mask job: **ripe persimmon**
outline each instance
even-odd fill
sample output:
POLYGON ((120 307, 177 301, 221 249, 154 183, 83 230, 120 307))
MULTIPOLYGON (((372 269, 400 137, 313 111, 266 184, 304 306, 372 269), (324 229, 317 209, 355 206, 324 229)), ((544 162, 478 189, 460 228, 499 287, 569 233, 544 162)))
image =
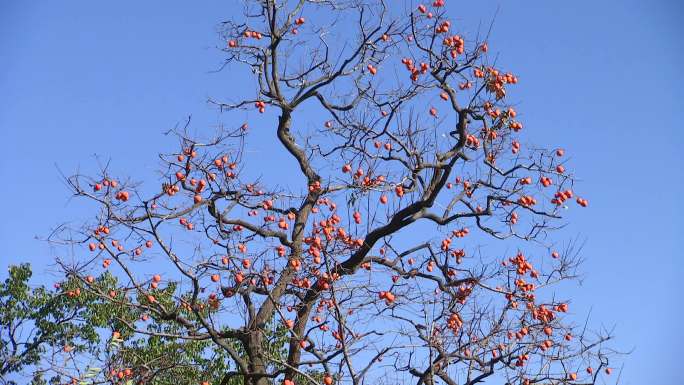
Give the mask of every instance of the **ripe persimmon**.
POLYGON ((403 186, 401 185, 397 185, 395 188, 395 192, 398 197, 403 197, 404 193, 403 186))

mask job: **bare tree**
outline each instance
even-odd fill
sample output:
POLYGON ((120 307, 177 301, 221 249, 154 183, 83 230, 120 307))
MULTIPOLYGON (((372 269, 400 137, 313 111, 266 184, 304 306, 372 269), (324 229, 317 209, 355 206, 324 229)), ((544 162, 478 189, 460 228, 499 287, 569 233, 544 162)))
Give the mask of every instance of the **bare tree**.
MULTIPOLYGON (((428 6, 371 0, 244 1, 242 15, 221 25, 226 70, 246 69, 253 78, 256 90, 241 90, 234 100, 209 100, 228 115, 238 110, 256 110, 268 116, 276 111, 274 139, 296 162, 298 170, 288 187, 246 176, 251 158, 244 148, 250 137, 249 126, 240 122, 204 140, 191 135, 187 128, 176 129, 179 150, 162 155, 161 189, 150 190, 110 174, 106 166, 94 178, 78 174, 66 179, 75 195, 95 202, 101 208, 95 218, 80 227, 59 232, 51 240, 91 250, 91 256, 76 264, 61 262, 72 283, 96 300, 133 310, 134 318, 112 315, 112 324, 133 335, 207 341, 227 357, 229 369, 218 378, 206 378, 216 383, 273 384, 367 383, 474 384, 492 378, 510 384, 559 383, 594 384, 602 373, 609 373, 608 333, 592 333, 565 320, 569 302, 554 297, 553 284, 577 278, 578 248, 553 249, 552 231, 562 226, 561 212, 571 200, 586 208, 588 201, 575 195, 562 149, 521 146, 522 126, 506 95, 519 79, 497 67, 488 54, 487 37, 475 38, 457 35, 439 0, 428 6), (111 288, 94 278, 101 263, 121 278, 122 286, 111 288), (287 341, 283 355, 272 351, 275 327, 285 330, 287 341), (482 244, 488 240, 509 250, 492 254, 482 244), (172 333, 154 325, 169 321, 178 326, 172 333), (159 275, 142 273, 152 262, 159 275)), ((126 378, 141 378, 145 365, 131 368, 126 378)))

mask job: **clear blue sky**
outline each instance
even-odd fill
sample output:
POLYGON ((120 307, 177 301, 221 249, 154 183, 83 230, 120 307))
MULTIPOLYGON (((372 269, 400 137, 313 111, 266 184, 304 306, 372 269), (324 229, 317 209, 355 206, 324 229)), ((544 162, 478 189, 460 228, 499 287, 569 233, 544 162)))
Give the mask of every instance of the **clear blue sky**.
MULTIPOLYGON (((583 286, 572 288, 573 309, 578 315, 591 311, 594 325, 616 326, 617 348, 635 351, 625 358, 621 384, 680 384, 681 363, 683 300, 684 254, 680 250, 684 237, 682 193, 684 182, 683 132, 684 90, 680 67, 684 60, 684 2, 672 0, 482 1, 447 1, 458 24, 474 33, 479 22, 486 26, 500 7, 489 46, 501 55, 499 61, 519 75, 521 82, 513 94, 530 139, 537 143, 561 144, 572 157, 573 168, 582 179, 582 190, 590 200, 591 209, 573 217, 561 236, 586 240, 583 286)), ((33 262, 41 281, 50 282, 49 267, 55 252, 33 237, 47 235, 52 225, 84 217, 86 207, 70 203, 56 166, 67 172, 93 168, 93 153, 114 159, 114 169, 128 172, 139 178, 153 174, 156 153, 170 149, 170 142, 160 134, 192 113, 196 128, 218 124, 222 118, 205 104, 207 96, 222 97, 247 84, 227 73, 210 73, 221 61, 214 25, 231 13, 233 1, 40 1, 6 0, 0 2, 0 169, 0 278, 4 279, 9 263, 33 262)))

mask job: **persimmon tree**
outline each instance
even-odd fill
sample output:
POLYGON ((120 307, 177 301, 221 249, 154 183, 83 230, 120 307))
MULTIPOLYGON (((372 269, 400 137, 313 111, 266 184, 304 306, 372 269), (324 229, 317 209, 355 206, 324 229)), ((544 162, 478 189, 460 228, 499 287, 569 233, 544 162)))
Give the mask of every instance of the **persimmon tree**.
MULTIPOLYGON (((128 338, 197 341, 226 368, 218 375, 212 370, 203 381, 219 384, 360 384, 364 383, 473 384, 491 379, 512 384, 557 383, 593 383, 610 372, 608 333, 591 333, 566 318, 570 303, 554 291, 554 284, 577 278, 578 254, 574 247, 556 248, 551 233, 563 225, 563 209, 588 207, 588 201, 578 194, 562 148, 523 145, 525 130, 507 96, 517 87, 518 78, 491 58, 486 37, 462 35, 440 0, 425 5, 405 2, 326 0, 272 1, 243 1, 243 12, 220 25, 225 70, 252 77, 254 89, 231 89, 230 100, 209 100, 232 121, 212 135, 190 135, 188 128, 174 130, 179 146, 161 154, 160 180, 136 182, 103 167, 97 175, 74 175, 66 179, 75 196, 94 202, 100 209, 81 227, 63 228, 50 239, 83 252, 77 262, 59 261, 67 274, 72 297, 87 295, 91 301, 126 310, 109 312, 111 326, 128 338), (276 165, 248 151, 254 122, 293 162, 276 165), (259 168, 269 166, 289 178, 272 182, 258 176, 259 168), (283 335, 286 342, 282 354, 271 349, 283 335), (116 288, 102 276, 117 275, 116 288), (247 112, 251 121, 237 120, 247 112)), ((122 376, 105 374, 106 381, 143 380, 149 368, 144 356, 122 376)))

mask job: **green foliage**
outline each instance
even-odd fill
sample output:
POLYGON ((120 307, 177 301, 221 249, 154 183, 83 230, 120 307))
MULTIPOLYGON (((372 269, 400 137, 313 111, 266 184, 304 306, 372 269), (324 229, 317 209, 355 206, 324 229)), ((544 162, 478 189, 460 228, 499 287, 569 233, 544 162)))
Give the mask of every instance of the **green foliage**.
POLYGON ((29 264, 9 267, 9 277, 0 284, 0 378, 6 378, 9 374, 21 372, 26 367, 37 364, 50 347, 60 349, 68 344, 76 351, 84 351, 97 342, 97 336, 93 328, 80 324, 78 315, 80 307, 79 303, 68 300, 66 296, 48 290, 44 287, 31 288, 28 283, 32 275, 29 264))
MULTIPOLYGON (((172 320, 161 319, 145 312, 144 308, 132 306, 127 292, 116 291, 120 284, 115 276, 106 271, 87 286, 76 277, 68 277, 56 292, 41 286, 33 288, 28 284, 33 272, 28 264, 10 267, 9 276, 0 286, 0 379, 2 383, 13 384, 9 374, 31 378, 31 385, 43 385, 68 382, 71 378, 63 372, 51 372, 47 359, 49 355, 86 358, 72 361, 75 366, 80 361, 85 367, 72 366, 80 372, 72 371, 79 384, 85 385, 104 380, 108 377, 130 368, 132 374, 120 383, 132 380, 134 384, 140 381, 150 385, 170 385, 199 384, 206 380, 213 384, 240 385, 244 383, 242 377, 225 375, 236 369, 229 356, 210 339, 182 339, 174 336, 187 334, 182 325, 172 320), (68 346, 68 354, 63 351, 68 346)), ((281 324, 271 324, 264 328, 264 355, 283 361, 287 358, 288 330, 281 324)), ((175 284, 171 283, 154 291, 155 299, 168 308, 174 308, 185 317, 194 318, 192 311, 177 304, 175 284)), ((236 340, 225 340, 241 357, 247 355, 240 342, 236 340)), ((204 306, 199 312, 204 316, 213 311, 211 306, 204 306)), ((312 378, 322 378, 322 373, 310 372, 312 378)), ((147 298, 136 298, 138 303, 147 303, 147 298)))

